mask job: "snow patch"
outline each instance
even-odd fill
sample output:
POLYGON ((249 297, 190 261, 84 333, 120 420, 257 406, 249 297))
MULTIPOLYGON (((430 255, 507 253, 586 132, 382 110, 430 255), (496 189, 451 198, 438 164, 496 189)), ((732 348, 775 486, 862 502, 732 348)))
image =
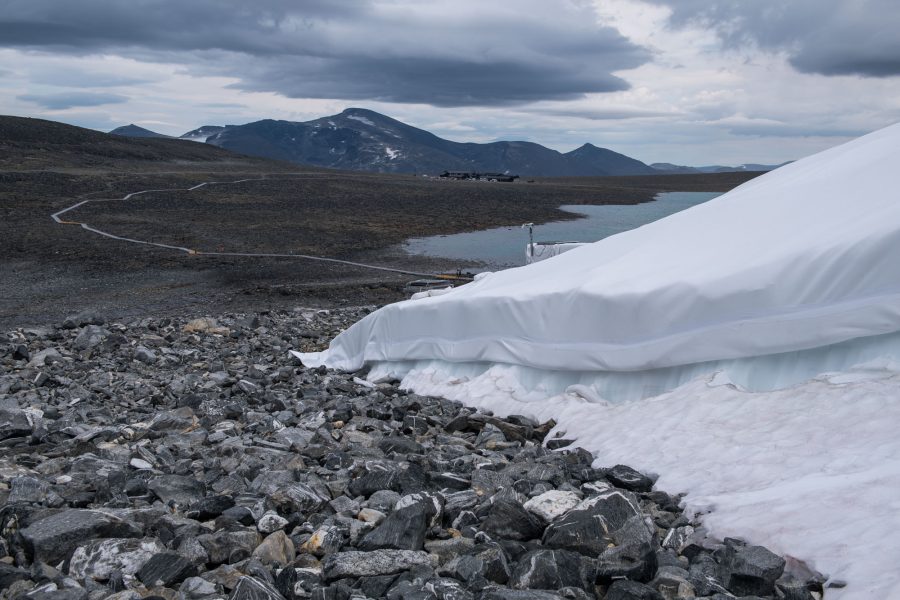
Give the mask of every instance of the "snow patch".
POLYGON ((370 126, 375 126, 375 123, 369 119, 365 117, 357 115, 348 115, 347 118, 358 121, 370 126))
POLYGON ((501 368, 469 378, 433 367, 408 372, 400 385, 419 394, 441 396, 502 415, 524 414, 540 420, 556 419, 558 429, 599 458, 595 466, 602 467, 622 463, 659 476, 656 487, 670 493, 686 493, 686 507, 691 514, 704 513, 703 522, 714 537, 737 536, 802 560, 831 578, 848 581, 847 588, 828 590, 829 600, 889 598, 900 584, 895 558, 900 554, 900 540, 884 533, 900 529, 900 436, 896 436, 896 424, 900 422, 900 372, 882 373, 875 379, 867 366, 812 380, 786 389, 766 392, 745 392, 732 385, 710 385, 707 378, 698 378, 664 395, 627 403, 589 402, 579 396, 564 393, 549 398, 528 393, 512 378, 504 377, 501 368))
POLYGON ((389 160, 393 160, 400 156, 400 152, 390 147, 386 146, 385 145, 384 150, 389 159, 389 160))

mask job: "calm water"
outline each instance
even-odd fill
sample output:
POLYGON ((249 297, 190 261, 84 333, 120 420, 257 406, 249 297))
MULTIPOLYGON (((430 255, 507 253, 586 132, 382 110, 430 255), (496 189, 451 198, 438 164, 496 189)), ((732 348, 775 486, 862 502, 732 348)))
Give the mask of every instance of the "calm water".
MULTIPOLYGON (((567 205, 560 208, 566 211, 584 215, 582 219, 537 225, 534 229, 535 242, 560 241, 592 242, 646 224, 717 197, 721 193, 697 192, 669 192, 658 194, 656 201, 635 205, 567 205)), ((484 262, 491 267, 518 266, 524 264, 526 246, 528 242, 528 230, 515 226, 498 228, 459 234, 410 239, 404 245, 404 250, 413 254, 484 262)))

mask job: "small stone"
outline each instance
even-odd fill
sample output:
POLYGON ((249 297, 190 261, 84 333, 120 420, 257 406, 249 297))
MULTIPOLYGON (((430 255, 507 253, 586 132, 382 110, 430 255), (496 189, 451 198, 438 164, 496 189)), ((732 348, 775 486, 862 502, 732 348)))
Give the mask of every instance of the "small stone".
POLYGON ((61 327, 64 329, 73 329, 87 325, 103 325, 106 321, 102 315, 96 311, 92 310, 85 310, 65 318, 62 323, 61 327))
POLYGON ((663 596, 653 588, 647 585, 625 579, 619 579, 614 582, 608 590, 604 600, 664 600, 663 596))
POLYGON ((109 539, 95 540, 77 548, 73 554, 69 564, 69 574, 79 580, 89 578, 96 580, 108 580, 113 572, 117 571, 126 576, 134 576, 150 558, 157 554, 165 552, 165 547, 155 539, 149 538, 142 539, 109 539))
POLYGON ((148 587, 171 587, 198 573, 194 565, 176 553, 164 552, 152 556, 137 572, 138 579, 148 587))
MULTIPOLYGON (((257 524, 257 529, 264 534, 269 534, 282 529, 290 522, 273 511, 268 511, 260 518, 257 524)), ((251 523, 243 523, 246 525, 251 523)))
POLYGON ((217 590, 215 584, 205 580, 200 577, 188 577, 181 585, 179 589, 181 595, 188 600, 192 600, 209 596, 215 594, 217 590))
POLYGON ((153 470, 153 465, 147 461, 143 459, 139 458, 133 458, 129 461, 129 465, 139 470, 153 470))
POLYGON ((253 577, 246 576, 242 576, 229 597, 229 600, 285 600, 275 587, 266 582, 253 577))
POLYGON ((624 525, 631 518, 642 515, 635 497, 627 492, 610 488, 597 495, 587 499, 548 526, 543 537, 543 544, 549 547, 575 551, 592 557, 600 554, 613 542, 612 534, 624 525))
POLYGON ((510 579, 510 569, 504 552, 500 545, 495 543, 489 543, 474 548, 465 554, 452 559, 442 568, 440 572, 465 582, 476 589, 486 587, 489 582, 504 584, 510 579))
POLYGON ((151 350, 143 346, 138 346, 134 352, 134 359, 147 364, 152 364, 157 361, 157 357, 155 353, 151 350))
POLYGON ((267 536, 257 548, 253 551, 252 555, 260 560, 263 564, 268 566, 277 565, 282 567, 289 564, 294 560, 295 550, 293 543, 283 530, 279 530, 267 536))
POLYGON ((349 577, 363 577, 396 574, 420 566, 432 567, 432 559, 428 553, 420 551, 396 550, 383 549, 366 552, 353 551, 334 553, 326 557, 323 563, 323 570, 326 580, 331 580, 349 577))
POLYGON ((0 408, 0 440, 31 435, 33 429, 33 425, 26 412, 17 408, 0 408))
POLYGON ((565 587, 576 587, 593 593, 593 574, 590 561, 579 554, 562 550, 553 550, 541 549, 529 552, 520 558, 517 565, 510 578, 510 587, 521 589, 536 589, 555 590, 565 587))
POLYGON ((109 514, 94 510, 68 509, 37 521, 21 531, 26 551, 35 560, 40 560, 49 564, 56 564, 67 557, 78 545, 94 538, 127 537, 138 537, 143 534, 141 528, 109 514))
POLYGON ((82 329, 74 340, 73 345, 76 349, 85 350, 98 346, 111 333, 107 330, 97 325, 87 325, 82 329))
POLYGON ((482 530, 499 539, 504 539, 524 541, 540 538, 543 531, 543 526, 539 519, 524 509, 522 505, 517 502, 508 500, 500 500, 492 505, 487 519, 482 525, 482 530))
POLYGON ((340 549, 344 542, 344 537, 339 529, 334 526, 323 526, 316 530, 305 543, 301 546, 301 550, 315 556, 320 557, 336 552, 340 549))
POLYGON ((774 554, 762 546, 739 546, 726 543, 726 555, 722 564, 726 588, 733 594, 748 596, 754 595, 765 596, 774 594, 775 581, 783 574, 785 563, 784 559, 774 554))
POLYGON ((394 510, 394 508, 401 497, 400 494, 392 490, 378 490, 371 494, 366 504, 368 508, 371 508, 379 511, 383 513, 388 513, 394 510))
POLYGON ((606 471, 606 478, 616 486, 634 492, 649 492, 654 484, 652 479, 625 465, 617 465, 606 471))
POLYGON ((216 495, 203 498, 192 504, 185 512, 186 517, 200 521, 206 521, 216 518, 235 505, 234 499, 230 496, 224 495, 216 495))
POLYGON ((400 550, 422 550, 427 529, 433 513, 429 514, 425 504, 414 504, 394 511, 374 530, 364 537, 359 546, 361 550, 393 549, 400 550))
POLYGON ((437 556, 440 564, 443 564, 460 555, 466 553, 475 547, 475 543, 473 539, 462 537, 457 537, 444 540, 429 540, 425 542, 425 550, 430 553, 437 556))
POLYGON ((554 490, 550 490, 528 500, 523 506, 525 509, 541 518, 544 522, 549 523, 561 516, 579 504, 582 499, 575 493, 570 491, 554 490))
POLYGON ((375 525, 380 524, 387 517, 383 512, 370 508, 362 508, 357 515, 358 520, 375 525))
POLYGON ((178 505, 186 507, 200 500, 205 494, 205 486, 194 478, 180 475, 162 475, 151 479, 148 483, 148 488, 165 503, 173 502, 178 505))

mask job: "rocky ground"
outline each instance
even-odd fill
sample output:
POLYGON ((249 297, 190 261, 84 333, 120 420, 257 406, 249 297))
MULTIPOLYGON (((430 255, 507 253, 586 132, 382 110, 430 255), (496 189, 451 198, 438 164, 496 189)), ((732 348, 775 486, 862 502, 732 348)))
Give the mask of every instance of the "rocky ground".
POLYGON ((13 330, 0 338, 0 600, 205 599, 273 600, 379 598, 395 600, 496 600, 714 598, 781 598, 799 600, 822 597, 821 583, 768 550, 736 540, 713 541, 679 509, 679 498, 652 488, 653 480, 623 465, 603 465, 603 458, 573 447, 550 423, 539 424, 522 415, 498 418, 444 400, 413 395, 390 383, 373 385, 355 375, 307 369, 288 356, 288 349, 315 350, 371 309, 300 310, 206 319, 158 318, 116 323, 88 311, 52 326, 13 330))

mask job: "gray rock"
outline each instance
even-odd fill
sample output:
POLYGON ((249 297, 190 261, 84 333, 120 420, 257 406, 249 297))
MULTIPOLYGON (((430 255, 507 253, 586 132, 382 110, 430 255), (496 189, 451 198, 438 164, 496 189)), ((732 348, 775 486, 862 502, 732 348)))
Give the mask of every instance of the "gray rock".
POLYGON ((220 531, 210 534, 199 535, 196 539, 208 554, 208 563, 216 565, 226 563, 235 563, 250 557, 253 551, 260 544, 260 535, 254 530, 245 529, 237 531, 220 531))
POLYGON ((648 582, 654 577, 657 567, 657 558, 653 547, 648 542, 617 546, 604 550, 597 559, 596 577, 598 582, 608 583, 615 579, 624 577, 634 581, 648 582))
POLYGON ((557 590, 564 587, 575 587, 593 593, 593 577, 592 566, 589 560, 579 554, 562 550, 553 550, 541 549, 529 552, 521 557, 512 573, 510 580, 510 587, 521 589, 534 589, 557 590))
POLYGON ((205 496, 206 490, 203 483, 190 476, 174 475, 161 475, 150 480, 147 485, 148 489, 154 493, 157 497, 165 503, 172 502, 183 507, 187 507, 198 502, 205 496))
POLYGON ((194 600, 198 598, 202 598, 216 593, 217 589, 214 583, 205 580, 199 577, 189 577, 183 582, 179 588, 180 596, 187 600, 194 600))
POLYGON ((284 567, 294 560, 295 550, 293 542, 281 529, 267 536, 253 551, 252 555, 265 565, 270 566, 276 565, 284 567))
POLYGON ((73 343, 74 348, 81 350, 86 350, 97 346, 102 343, 111 332, 97 325, 87 325, 78 334, 73 343))
POLYGON ((88 578, 101 581, 108 580, 113 573, 117 571, 126 576, 134 576, 152 556, 165 551, 165 547, 155 539, 149 538, 142 539, 109 539, 95 540, 78 547, 74 552, 69 563, 69 574, 73 577, 80 580, 88 578))
POLYGON ((105 513, 93 510, 69 509, 37 521, 21 531, 26 551, 35 560, 40 560, 49 564, 56 564, 67 557, 78 545, 88 540, 99 538, 107 538, 140 537, 143 532, 141 527, 105 513))
POLYGON ((373 492, 366 503, 367 507, 386 513, 393 511, 401 496, 395 491, 385 489, 373 492))
POLYGON ((101 325, 105 324, 106 320, 99 312, 92 310, 85 310, 65 318, 60 326, 64 329, 73 329, 87 325, 101 325))
POLYGON ((652 488, 653 484, 653 480, 649 477, 625 465, 617 465, 607 470, 606 474, 606 478, 616 486, 630 491, 639 492, 649 492, 652 488))
POLYGON ((571 550, 590 556, 597 556, 613 543, 613 533, 622 527, 628 520, 641 514, 637 500, 629 493, 611 489, 607 489, 601 493, 584 501, 548 526, 543 537, 543 544, 549 547, 571 550))
POLYGON ((456 537, 444 540, 430 540, 426 541, 424 546, 426 551, 437 556, 440 564, 443 564, 462 554, 466 553, 475 547, 474 539, 462 537, 456 537))
POLYGON ((775 582, 784 572, 785 560, 761 546, 746 546, 726 543, 727 548, 725 558, 722 562, 722 569, 725 574, 724 581, 726 587, 732 594, 749 596, 753 595, 766 596, 774 593, 775 582))
POLYGON ((240 579, 229 597, 229 600, 285 600, 275 587, 266 582, 252 577, 245 576, 240 579))
POLYGON ((640 583, 623 579, 618 579, 609 588, 604 600, 664 600, 663 596, 650 586, 640 583))
POLYGON ((578 505, 581 501, 580 496, 574 492, 558 490, 549 490, 529 500, 522 506, 527 510, 542 519, 544 522, 549 523, 553 521, 578 505))
POLYGON ((300 550, 319 557, 339 551, 341 547, 345 542, 345 537, 337 526, 328 525, 330 526, 322 526, 312 533, 308 540, 301 546, 300 550))
POLYGON ((149 588, 161 586, 166 587, 172 587, 188 578, 197 576, 197 569, 193 564, 178 554, 171 552, 164 552, 152 556, 137 572, 137 578, 149 588))
POLYGON ((420 551, 396 550, 376 550, 368 552, 351 551, 332 554, 326 557, 323 563, 323 572, 326 580, 332 580, 349 577, 364 577, 396 574, 418 566, 432 567, 432 559, 428 553, 420 551))
MULTIPOLYGON (((271 511, 264 513, 257 523, 257 529, 264 534, 269 534, 282 529, 290 522, 276 513, 271 511)), ((250 523, 243 523, 246 525, 252 524, 252 519, 250 523)))
POLYGON ((392 513, 375 529, 364 537, 358 546, 362 550, 394 549, 401 550, 423 550, 425 537, 431 516, 428 512, 425 504, 419 503, 396 510, 392 513))
POLYGON ((134 355, 135 360, 137 360, 146 364, 154 364, 157 360, 157 355, 151 350, 144 346, 140 345, 135 348, 134 355))
POLYGON ((557 593, 539 590, 524 590, 504 588, 491 588, 485 590, 481 595, 482 600, 565 600, 565 597, 557 593))
POLYGON ((30 436, 33 429, 33 425, 26 412, 17 408, 0 408, 0 440, 17 437, 30 436))
POLYGON ((543 525, 539 519, 524 509, 522 505, 517 502, 508 500, 500 500, 491 507, 488 517, 482 525, 482 530, 498 539, 518 540, 522 541, 540 538, 543 531, 543 525))
POLYGON ((423 446, 411 439, 404 437, 388 437, 381 440, 378 444, 378 448, 386 454, 396 453, 397 454, 422 454, 424 450, 423 446))
POLYGON ((52 583, 35 590, 29 593, 26 597, 30 600, 88 600, 88 591, 82 588, 59 588, 52 583))
POLYGON ((503 549, 497 543, 491 543, 476 547, 465 554, 454 559, 441 568, 440 573, 453 577, 468 584, 476 589, 486 587, 489 582, 504 584, 510 579, 510 568, 503 549))

